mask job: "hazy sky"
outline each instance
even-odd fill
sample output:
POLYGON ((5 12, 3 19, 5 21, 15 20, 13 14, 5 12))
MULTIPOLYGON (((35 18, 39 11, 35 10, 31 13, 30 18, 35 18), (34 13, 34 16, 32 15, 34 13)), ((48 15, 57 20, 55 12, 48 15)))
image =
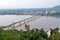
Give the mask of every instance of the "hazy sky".
POLYGON ((51 7, 55 6, 60 5, 60 0, 0 0, 0 9, 4 8, 2 9, 7 8, 44 8, 51 7))

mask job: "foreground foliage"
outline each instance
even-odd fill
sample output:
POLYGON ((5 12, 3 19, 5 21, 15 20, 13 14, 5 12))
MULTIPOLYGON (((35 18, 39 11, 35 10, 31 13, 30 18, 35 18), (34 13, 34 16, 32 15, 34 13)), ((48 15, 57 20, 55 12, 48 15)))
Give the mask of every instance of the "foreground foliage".
POLYGON ((52 32, 50 32, 50 36, 49 38, 46 31, 44 31, 41 27, 40 31, 39 29, 34 29, 30 30, 29 27, 29 25, 25 25, 25 27, 26 31, 21 30, 19 31, 15 29, 11 30, 2 30, 4 29, 0 28, 0 40, 60 40, 60 35, 58 31, 60 30, 57 28, 49 30, 52 32))

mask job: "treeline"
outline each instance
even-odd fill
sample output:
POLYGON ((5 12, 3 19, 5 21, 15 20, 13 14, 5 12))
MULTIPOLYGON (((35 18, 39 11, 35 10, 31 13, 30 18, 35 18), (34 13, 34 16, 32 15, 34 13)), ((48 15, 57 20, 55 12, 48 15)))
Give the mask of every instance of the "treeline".
POLYGON ((43 31, 45 30, 41 28, 42 29, 34 29, 30 30, 29 25, 25 25, 25 30, 26 28, 25 32, 24 30, 17 31, 19 30, 13 29, 5 30, 2 28, 0 28, 0 40, 60 40, 60 33, 58 31, 60 30, 58 28, 52 29, 50 29, 50 35, 48 37, 47 31, 43 31))

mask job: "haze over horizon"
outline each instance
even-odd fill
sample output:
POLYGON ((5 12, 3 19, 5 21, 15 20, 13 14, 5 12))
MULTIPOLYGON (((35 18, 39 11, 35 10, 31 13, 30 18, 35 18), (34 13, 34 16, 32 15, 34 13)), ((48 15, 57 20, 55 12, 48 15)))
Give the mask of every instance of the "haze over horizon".
POLYGON ((60 1, 58 0, 0 0, 0 9, 14 9, 18 8, 16 9, 21 8, 50 8, 55 6, 60 5, 60 1))

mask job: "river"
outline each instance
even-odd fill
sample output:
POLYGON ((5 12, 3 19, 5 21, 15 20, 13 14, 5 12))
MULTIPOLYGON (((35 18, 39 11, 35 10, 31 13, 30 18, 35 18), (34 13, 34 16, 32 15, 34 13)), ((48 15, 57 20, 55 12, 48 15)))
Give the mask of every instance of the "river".
MULTIPOLYGON (((35 20, 28 23, 26 24, 30 25, 31 30, 32 28, 36 28, 41 29, 39 28, 44 28, 44 30, 49 30, 50 28, 54 28, 58 27, 60 30, 60 17, 54 16, 39 16, 39 18, 35 20)), ((30 15, 0 15, 0 26, 4 26, 18 21, 31 17, 30 15)), ((20 27, 15 28, 17 29, 24 29, 24 25, 23 27, 22 26, 20 27)))

